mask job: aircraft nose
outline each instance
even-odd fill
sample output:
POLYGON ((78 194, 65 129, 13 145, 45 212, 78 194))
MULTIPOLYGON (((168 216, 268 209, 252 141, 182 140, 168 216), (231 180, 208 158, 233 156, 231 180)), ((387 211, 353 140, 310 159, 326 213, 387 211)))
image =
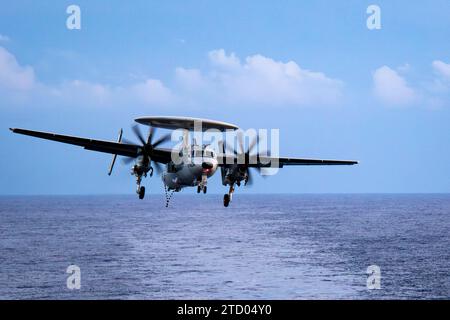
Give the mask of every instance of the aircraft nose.
POLYGON ((202 162, 202 168, 206 169, 210 169, 213 168, 213 164, 210 162, 202 162))

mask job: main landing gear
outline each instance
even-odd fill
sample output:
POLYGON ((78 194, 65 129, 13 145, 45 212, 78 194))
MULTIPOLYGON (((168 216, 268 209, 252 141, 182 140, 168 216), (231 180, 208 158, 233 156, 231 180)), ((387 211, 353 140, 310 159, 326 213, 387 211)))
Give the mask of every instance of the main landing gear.
POLYGON ((230 202, 231 202, 232 198, 232 195, 234 191, 234 184, 232 184, 229 189, 229 193, 224 195, 223 203, 225 207, 228 207, 230 202))
MULTIPOLYGON (((141 187, 142 175, 136 175, 136 192, 138 195, 139 199, 144 199, 145 195, 145 188, 146 187, 142 186, 141 187)), ((146 176, 146 174, 143 175, 146 176)))
POLYGON ((138 195, 139 199, 144 199, 145 195, 145 187, 141 185, 142 176, 141 175, 137 175, 136 178, 136 192, 138 195))
POLYGON ((139 189, 138 193, 139 199, 142 199, 140 200, 144 199, 145 195, 145 187, 143 186, 142 185, 139 189))

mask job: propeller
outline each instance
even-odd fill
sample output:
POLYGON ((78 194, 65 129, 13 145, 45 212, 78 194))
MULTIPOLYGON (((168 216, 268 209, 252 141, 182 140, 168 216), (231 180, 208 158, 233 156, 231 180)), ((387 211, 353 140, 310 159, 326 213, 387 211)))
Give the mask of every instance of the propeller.
POLYGON ((237 139, 239 147, 239 152, 225 143, 225 148, 232 153, 237 157, 238 164, 238 169, 242 173, 246 173, 247 177, 246 185, 252 185, 253 181, 253 177, 250 169, 254 169, 258 171, 259 174, 261 174, 261 167, 249 167, 250 164, 258 158, 260 154, 270 155, 270 152, 260 153, 255 155, 251 155, 253 150, 259 143, 260 138, 258 133, 249 143, 247 150, 244 150, 244 141, 242 131, 237 131, 237 139))
MULTIPOLYGON (((138 125, 132 126, 132 130, 140 142, 141 146, 140 150, 137 155, 137 157, 141 155, 150 160, 154 149, 161 144, 170 140, 170 134, 164 135, 155 141, 153 141, 155 134, 156 130, 154 127, 150 127, 146 140, 138 125)), ((153 165, 159 175, 162 171, 162 168, 159 162, 152 161, 153 165)), ((135 158, 128 157, 123 159, 124 164, 128 164, 133 161, 135 158)), ((137 144, 125 139, 121 139, 124 143, 136 145, 137 144)))

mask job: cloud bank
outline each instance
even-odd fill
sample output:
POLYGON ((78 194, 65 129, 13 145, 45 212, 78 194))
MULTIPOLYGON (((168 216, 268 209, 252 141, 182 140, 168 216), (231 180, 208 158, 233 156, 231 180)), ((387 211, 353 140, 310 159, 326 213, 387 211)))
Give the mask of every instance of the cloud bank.
MULTIPOLYGON (((332 78, 322 72, 305 69, 293 61, 278 61, 260 54, 251 55, 242 59, 233 53, 227 54, 224 49, 210 51, 207 56, 208 64, 204 69, 179 67, 175 68, 171 85, 165 84, 162 80, 150 77, 123 85, 113 85, 77 79, 68 80, 55 84, 47 84, 40 81, 32 66, 22 65, 11 52, 0 46, 0 107, 11 105, 21 105, 27 107, 35 104, 53 106, 119 107, 144 106, 175 108, 182 106, 203 108, 218 105, 231 108, 254 107, 316 107, 334 105, 342 103, 344 95, 344 84, 341 80, 332 78)), ((450 64, 436 59, 431 64, 434 75, 428 80, 413 83, 406 78, 411 68, 408 64, 395 69, 385 65, 375 70, 373 74, 373 94, 382 105, 393 107, 404 107, 422 105, 437 107, 444 106, 449 99, 450 87, 450 64)))
POLYGON ((382 66, 375 71, 373 75, 374 88, 374 92, 377 98, 378 98, 383 102, 389 105, 398 106, 402 106, 409 105, 415 102, 416 98, 416 94, 413 89, 409 87, 404 78, 399 75, 396 71, 392 69, 387 66, 382 66))
POLYGON ((450 82, 450 64, 448 64, 438 60, 434 60, 436 61, 433 61, 432 65, 436 73, 447 80, 449 80, 450 82))
POLYGON ((225 101, 231 104, 294 106, 332 105, 341 101, 343 84, 340 80, 329 78, 323 73, 303 69, 294 61, 284 62, 277 61, 259 54, 246 57, 243 62, 233 53, 227 55, 225 51, 221 49, 209 52, 208 56, 211 67, 206 73, 196 69, 177 68, 176 77, 181 89, 193 95, 199 96, 206 91, 211 95, 215 95, 217 100, 225 101))
POLYGON ((0 87, 13 90, 27 90, 32 89, 35 83, 35 77, 34 72, 32 67, 28 66, 20 66, 15 57, 9 52, 5 48, 0 47, 0 87))
POLYGON ((25 103, 37 98, 59 103, 69 102, 105 106, 138 104, 152 106, 163 106, 188 105, 204 106, 210 103, 233 106, 303 106, 332 105, 338 103, 343 95, 343 83, 339 80, 328 77, 324 73, 301 68, 298 64, 292 61, 282 62, 258 54, 246 57, 243 61, 233 53, 228 54, 222 49, 212 51, 208 53, 208 67, 204 70, 179 67, 175 69, 173 86, 169 87, 158 79, 149 78, 123 86, 113 86, 103 83, 95 83, 78 79, 71 80, 55 85, 49 85, 39 81, 31 66, 22 66, 10 52, 0 46, 0 91, 16 103, 25 103))
POLYGON ((408 74, 411 67, 407 64, 394 69, 387 66, 383 66, 375 70, 373 74, 373 92, 375 96, 383 105, 391 107, 404 107, 419 106, 433 108, 440 108, 448 104, 450 89, 450 64, 444 62, 439 60, 435 60, 431 64, 434 75, 427 76, 421 75, 419 80, 413 85, 409 84, 413 81, 407 81, 406 76, 402 76, 403 73, 408 74))

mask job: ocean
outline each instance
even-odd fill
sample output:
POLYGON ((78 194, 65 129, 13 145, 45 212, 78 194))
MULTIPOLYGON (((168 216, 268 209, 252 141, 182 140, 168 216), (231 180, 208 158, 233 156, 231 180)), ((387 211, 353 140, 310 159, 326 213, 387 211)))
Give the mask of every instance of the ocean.
POLYGON ((164 195, 151 195, 141 202, 134 196, 0 196, 0 299, 450 299, 450 194, 429 194, 277 195, 245 195, 237 192, 229 208, 223 208, 221 195, 185 194, 175 194, 169 207, 165 208, 164 195), (81 289, 68 289, 66 269, 71 265, 79 266, 81 289), (372 276, 366 272, 369 266, 376 266, 380 272, 375 275, 380 289, 371 289, 372 276))

